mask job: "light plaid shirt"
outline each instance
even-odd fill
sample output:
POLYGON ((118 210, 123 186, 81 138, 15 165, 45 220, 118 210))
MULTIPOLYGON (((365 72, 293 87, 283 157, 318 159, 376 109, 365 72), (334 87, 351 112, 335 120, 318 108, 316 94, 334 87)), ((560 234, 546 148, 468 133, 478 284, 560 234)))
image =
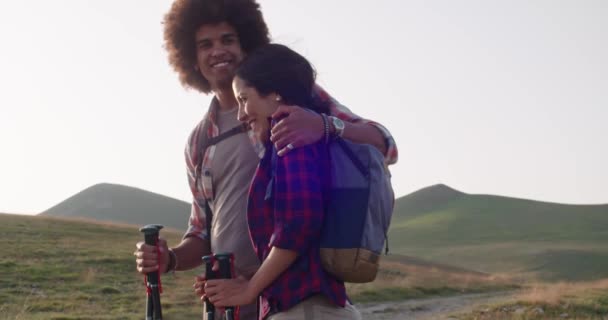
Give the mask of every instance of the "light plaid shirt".
MULTIPOLYGON (((193 197, 192 207, 190 216, 188 229, 185 234, 184 238, 195 236, 208 241, 209 237, 206 226, 205 209, 205 200, 214 198, 213 189, 210 184, 205 181, 204 176, 197 179, 197 175, 201 173, 198 164, 201 163, 201 168, 208 168, 212 161, 216 147, 215 145, 208 147, 203 156, 202 163, 199 158, 200 154, 199 138, 204 127, 205 120, 211 121, 206 133, 209 138, 219 135, 219 128, 216 122, 216 115, 219 107, 217 99, 214 97, 207 112, 201 121, 193 130, 188 140, 185 150, 185 155, 187 167, 188 181, 193 197)), ((398 158, 398 154, 397 147, 393 138, 389 131, 381 125, 375 122, 361 118, 353 113, 346 107, 342 105, 319 86, 315 86, 313 99, 317 100, 317 103, 323 103, 328 105, 330 114, 348 122, 355 123, 366 123, 374 126, 378 128, 384 137, 387 148, 385 156, 385 163, 388 165, 396 163, 398 158)), ((256 153, 261 159, 265 153, 264 143, 259 140, 252 130, 247 132, 256 153)), ((242 183, 250 184, 250 180, 242 183)))

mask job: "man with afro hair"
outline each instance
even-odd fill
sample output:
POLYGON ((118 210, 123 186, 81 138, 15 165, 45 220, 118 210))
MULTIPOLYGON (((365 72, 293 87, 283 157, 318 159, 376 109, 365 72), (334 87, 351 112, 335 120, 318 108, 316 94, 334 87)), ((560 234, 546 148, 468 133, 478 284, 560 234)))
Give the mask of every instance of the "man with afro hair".
MULTIPOLYGON (((178 74, 183 86, 208 94, 213 94, 213 99, 206 113, 190 135, 185 150, 188 178, 193 197, 188 229, 181 242, 170 249, 164 239, 159 240, 160 256, 155 247, 146 245, 142 242, 137 243, 135 252, 137 269, 141 274, 158 270, 162 273, 194 269, 202 264, 202 257, 211 253, 231 252, 235 255, 234 270, 237 276, 250 278, 260 265, 249 237, 246 217, 248 188, 260 158, 264 153, 264 147, 251 130, 235 135, 207 148, 201 148, 201 136, 210 139, 239 127, 237 116, 238 104, 232 89, 232 81, 236 68, 246 55, 257 48, 270 42, 269 33, 259 5, 255 0, 175 0, 171 8, 164 18, 164 38, 170 64, 178 74)), ((387 165, 397 162, 397 148, 389 131, 379 124, 356 116, 326 93, 322 88, 316 86, 312 101, 326 106, 331 111, 327 127, 320 115, 311 113, 297 106, 281 106, 272 117, 280 120, 271 130, 271 140, 281 156, 293 149, 316 142, 324 138, 341 137, 355 142, 371 144, 384 153, 387 165)), ((256 319, 256 305, 251 305, 240 308, 240 320, 256 319)), ((199 278, 194 290, 200 295, 204 294, 204 279, 199 278)))

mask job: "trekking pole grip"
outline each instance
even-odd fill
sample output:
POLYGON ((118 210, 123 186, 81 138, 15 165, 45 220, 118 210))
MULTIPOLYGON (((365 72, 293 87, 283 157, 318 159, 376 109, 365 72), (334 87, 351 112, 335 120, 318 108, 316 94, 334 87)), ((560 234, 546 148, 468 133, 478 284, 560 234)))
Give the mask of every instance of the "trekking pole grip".
MULTIPOLYGON (((213 264, 215 260, 212 255, 202 256, 203 263, 205 264, 205 276, 206 280, 216 279, 216 275, 212 268, 213 268, 213 264)), ((207 320, 215 320, 215 309, 214 305, 210 302, 208 298, 204 298, 204 306, 207 320)))
MULTIPOLYGON (((234 257, 232 253, 219 253, 215 255, 215 259, 217 259, 219 263, 219 272, 220 274, 219 278, 224 279, 231 279, 233 276, 233 263, 234 257)), ((226 320, 235 320, 235 306, 230 306, 225 308, 225 314, 226 320)))
MULTIPOLYGON (((146 305, 146 320, 162 320, 162 313, 160 300, 159 283, 159 271, 154 271, 146 274, 147 300, 146 305)), ((159 232, 164 226, 155 224, 150 224, 139 229, 144 235, 145 244, 158 247, 159 232)), ((160 261, 161 257, 159 255, 158 260, 160 261)))

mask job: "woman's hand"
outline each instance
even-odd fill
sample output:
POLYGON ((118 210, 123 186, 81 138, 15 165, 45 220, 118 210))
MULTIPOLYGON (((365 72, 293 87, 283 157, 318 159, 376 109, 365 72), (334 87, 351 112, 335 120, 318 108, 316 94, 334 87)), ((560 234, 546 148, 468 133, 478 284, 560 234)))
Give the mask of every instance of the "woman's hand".
POLYGON ((202 299, 205 294, 205 290, 204 289, 206 281, 205 275, 204 274, 200 274, 202 275, 195 276, 195 282, 193 285, 194 290, 196 295, 198 296, 202 299))
POLYGON ((214 306, 219 307, 241 306, 251 304, 255 302, 258 294, 251 289, 249 285, 249 281, 243 277, 239 277, 235 279, 221 279, 207 280, 204 289, 204 295, 200 297, 202 302, 206 296, 214 306))

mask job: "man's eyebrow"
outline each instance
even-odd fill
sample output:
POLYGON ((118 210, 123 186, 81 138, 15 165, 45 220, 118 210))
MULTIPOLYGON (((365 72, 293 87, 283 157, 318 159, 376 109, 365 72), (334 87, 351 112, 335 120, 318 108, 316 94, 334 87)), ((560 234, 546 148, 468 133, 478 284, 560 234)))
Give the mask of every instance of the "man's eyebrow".
MULTIPOLYGON (((238 38, 238 36, 236 33, 230 32, 229 33, 225 33, 220 36, 220 38, 230 38, 235 37, 233 38, 238 38)), ((213 39, 207 38, 203 38, 196 40, 196 44, 199 44, 205 42, 211 41, 213 39)))
POLYGON ((201 38, 203 39, 198 39, 196 40, 196 44, 200 44, 202 43, 212 41, 208 38, 201 38))

